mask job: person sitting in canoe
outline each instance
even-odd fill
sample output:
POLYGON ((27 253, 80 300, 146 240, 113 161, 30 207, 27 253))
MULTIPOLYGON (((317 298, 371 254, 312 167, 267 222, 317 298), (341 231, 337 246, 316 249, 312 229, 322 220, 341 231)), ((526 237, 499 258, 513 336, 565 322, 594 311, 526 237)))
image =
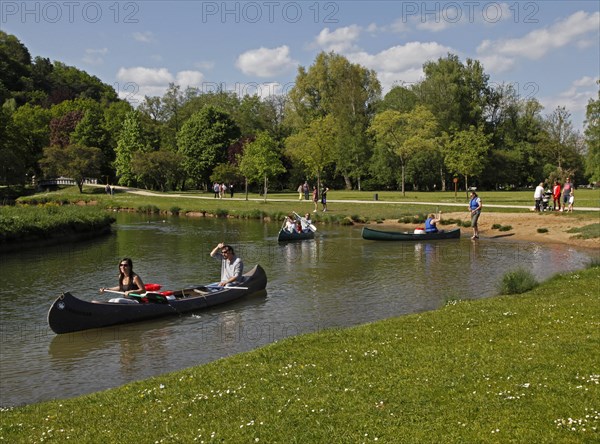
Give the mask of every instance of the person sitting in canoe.
POLYGON ((425 232, 428 233, 436 233, 438 232, 437 223, 441 220, 438 218, 432 213, 428 217, 425 222, 425 232))
POLYGON ((243 261, 235 255, 233 247, 224 243, 220 243, 211 251, 210 256, 221 262, 221 281, 217 284, 220 286, 234 286, 243 281, 243 261))
POLYGON ((310 218, 310 213, 306 213, 304 217, 301 221, 302 225, 302 232, 306 232, 310 231, 310 228, 309 228, 312 223, 311 219, 310 218))
POLYGON ((290 233, 294 233, 296 230, 296 225, 292 216, 286 216, 284 229, 290 233))
POLYGON ((105 288, 100 288, 100 293, 102 293, 106 290, 123 292, 127 297, 131 293, 139 294, 147 292, 145 286, 141 278, 137 274, 133 272, 133 266, 131 258, 124 258, 119 263, 119 285, 115 287, 105 288))

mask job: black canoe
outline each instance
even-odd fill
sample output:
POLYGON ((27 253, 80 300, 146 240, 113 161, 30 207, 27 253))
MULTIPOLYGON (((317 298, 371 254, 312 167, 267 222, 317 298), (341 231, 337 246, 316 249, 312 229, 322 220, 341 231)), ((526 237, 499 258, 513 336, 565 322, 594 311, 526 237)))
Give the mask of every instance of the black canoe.
POLYGON ((418 241, 427 240, 450 239, 460 238, 460 229, 458 228, 446 231, 444 230, 434 233, 428 233, 416 234, 412 232, 385 231, 375 230, 367 227, 363 227, 362 234, 363 239, 372 240, 397 241, 418 241))
POLYGON ((309 239, 313 239, 315 235, 313 231, 307 230, 309 231, 297 232, 295 231, 292 233, 284 229, 280 229, 278 236, 278 242, 289 241, 293 241, 309 239))
POLYGON ((163 302, 134 303, 130 304, 107 302, 90 302, 79 299, 67 292, 63 294, 55 300, 48 312, 48 324, 53 331, 58 334, 140 321, 170 315, 176 315, 205 308, 232 301, 265 289, 267 282, 266 274, 262 266, 258 265, 244 275, 244 282, 233 288, 222 287, 218 288, 208 287, 197 287, 173 292, 174 299, 168 300, 159 297, 163 302))

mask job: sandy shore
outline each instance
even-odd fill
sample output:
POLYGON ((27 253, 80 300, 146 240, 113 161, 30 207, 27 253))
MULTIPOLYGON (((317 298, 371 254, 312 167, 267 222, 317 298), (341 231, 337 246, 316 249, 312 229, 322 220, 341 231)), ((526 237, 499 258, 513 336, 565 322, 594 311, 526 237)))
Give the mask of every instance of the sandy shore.
MULTIPOLYGON (((563 213, 494 213, 482 211, 479 221, 480 240, 487 238, 497 238, 504 237, 511 240, 520 240, 532 242, 543 242, 567 244, 581 248, 600 249, 600 238, 588 239, 581 239, 576 237, 576 233, 569 233, 569 229, 582 227, 593 223, 589 219, 582 221, 572 215, 563 213), (491 227, 495 224, 499 224, 503 226, 513 226, 510 231, 500 231, 491 227), (538 228, 545 228, 549 231, 545 233, 537 233, 538 228)), ((442 213, 442 219, 459 219, 465 221, 470 220, 468 213, 442 213)), ((387 225, 402 225, 390 220, 383 223, 387 225)), ((462 228, 463 233, 472 233, 472 228, 462 228)), ((456 226, 445 224, 442 228, 448 229, 456 226)), ((414 225, 406 228, 413 229, 414 225)))

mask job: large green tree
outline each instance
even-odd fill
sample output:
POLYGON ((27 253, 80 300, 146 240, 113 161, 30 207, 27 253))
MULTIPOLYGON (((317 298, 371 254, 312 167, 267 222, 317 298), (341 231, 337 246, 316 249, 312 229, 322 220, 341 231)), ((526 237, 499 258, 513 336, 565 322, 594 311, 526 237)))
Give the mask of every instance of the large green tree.
POLYGON ((136 151, 132 154, 131 165, 131 172, 135 176, 136 182, 148 189, 153 189, 163 191, 167 191, 175 189, 182 180, 184 175, 181 166, 183 159, 182 154, 164 149, 157 151, 145 152, 141 150, 136 151))
POLYGON ((586 109, 585 132, 585 140, 587 145, 586 166, 585 172, 591 182, 600 182, 600 92, 599 90, 597 100, 590 99, 586 109))
POLYGON ((316 177, 318 189, 321 189, 321 176, 325 168, 335 161, 335 150, 334 145, 336 138, 336 127, 334 119, 331 115, 313 119, 307 127, 300 131, 288 137, 285 142, 287 155, 294 160, 302 164, 311 177, 316 177))
POLYGON ((393 110, 387 110, 375 116, 371 125, 371 130, 374 135, 376 142, 382 149, 397 157, 400 163, 401 171, 400 180, 402 192, 405 196, 405 169, 408 162, 418 150, 432 151, 436 150, 437 122, 432 113, 422 105, 418 105, 411 111, 404 113, 393 110))
POLYGON ((240 131, 238 127, 228 114, 213 107, 209 106, 191 116, 183 125, 177 136, 178 150, 184 157, 183 167, 188 177, 198 186, 206 186, 213 168, 218 164, 225 162, 227 154, 227 148, 240 137, 240 131))
POLYGON ((136 175, 132 168, 132 161, 133 155, 137 152, 143 152, 148 151, 144 140, 140 123, 139 115, 137 111, 131 111, 125 118, 121 132, 117 142, 116 153, 114 164, 119 185, 132 186, 136 181, 136 175))
POLYGON ((376 101, 380 100, 381 87, 374 71, 365 68, 357 64, 350 63, 343 55, 322 52, 317 57, 314 63, 308 70, 303 67, 299 68, 295 83, 289 94, 288 122, 297 129, 302 129, 315 119, 332 115, 335 128, 335 137, 333 141, 336 172, 343 177, 347 188, 351 188, 353 179, 358 182, 366 170, 365 166, 369 155, 369 141, 366 135, 370 119, 374 113, 376 101))
POLYGON ((45 148, 43 157, 39 162, 46 177, 51 177, 62 176, 69 177, 75 180, 81 194, 84 182, 86 178, 97 178, 100 173, 100 166, 102 163, 102 153, 99 148, 76 145, 69 145, 65 147, 59 146, 52 146, 45 148))
POLYGON ((450 133, 460 130, 468 130, 470 126, 479 126, 483 124, 488 112, 488 104, 490 100, 489 76, 485 74, 481 64, 478 60, 467 59, 465 65, 460 61, 458 55, 448 54, 447 57, 425 63, 423 67, 425 79, 413 88, 417 94, 419 103, 426 105, 433 113, 439 123, 441 130, 450 133))
POLYGON ((469 189, 469 177, 477 176, 484 170, 486 157, 491 147, 489 140, 489 136, 485 134, 482 128, 477 128, 472 126, 468 130, 464 130, 456 132, 451 136, 445 134, 444 140, 442 146, 446 166, 451 172, 463 175, 465 180, 465 189, 469 189))
POLYGON ((260 132, 255 139, 255 140, 246 145, 239 164, 240 171, 246 178, 250 182, 263 180, 264 200, 267 200, 268 185, 269 179, 274 177, 278 174, 286 172, 281 160, 278 144, 275 139, 266 132, 260 132))

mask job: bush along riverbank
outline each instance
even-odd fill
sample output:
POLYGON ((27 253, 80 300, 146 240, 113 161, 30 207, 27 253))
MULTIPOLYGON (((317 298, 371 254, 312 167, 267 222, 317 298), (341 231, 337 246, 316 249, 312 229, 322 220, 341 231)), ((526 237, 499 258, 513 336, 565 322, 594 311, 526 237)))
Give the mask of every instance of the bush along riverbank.
POLYGON ((85 207, 73 205, 65 205, 47 204, 42 206, 6 206, 0 207, 0 252, 6 252, 31 246, 39 246, 91 237, 110 232, 111 225, 116 219, 105 211, 101 210, 96 207, 85 207))
POLYGON ((472 442, 483 443, 525 442, 548 443, 600 442, 600 370, 598 354, 600 347, 600 268, 596 265, 584 270, 554 277, 526 293, 474 301, 450 301, 440 310, 395 318, 348 329, 334 329, 286 339, 254 351, 82 397, 14 408, 4 408, 0 417, 0 442, 95 442, 358 443, 367 442, 390 443, 472 442))

